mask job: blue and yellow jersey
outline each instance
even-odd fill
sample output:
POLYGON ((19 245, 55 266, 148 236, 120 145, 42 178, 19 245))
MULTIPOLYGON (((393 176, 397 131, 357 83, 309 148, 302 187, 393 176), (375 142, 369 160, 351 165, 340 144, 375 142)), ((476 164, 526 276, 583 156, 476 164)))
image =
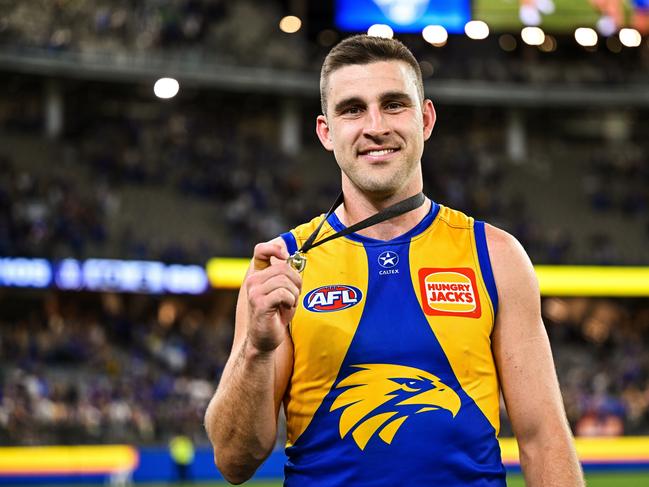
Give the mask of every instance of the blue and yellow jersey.
MULTIPOLYGON (((486 245, 483 222, 476 222, 462 213, 433 203, 430 213, 411 231, 387 242, 352 234, 309 250, 300 303, 289 329, 294 345, 294 367, 284 401, 288 427, 286 486, 505 486, 505 476, 497 436, 499 428, 499 385, 491 348, 491 334, 497 309, 497 295, 486 245)), ((321 216, 282 235, 291 253, 299 247, 319 223, 321 216)), ((327 219, 318 239, 345 228, 334 214, 327 219)))

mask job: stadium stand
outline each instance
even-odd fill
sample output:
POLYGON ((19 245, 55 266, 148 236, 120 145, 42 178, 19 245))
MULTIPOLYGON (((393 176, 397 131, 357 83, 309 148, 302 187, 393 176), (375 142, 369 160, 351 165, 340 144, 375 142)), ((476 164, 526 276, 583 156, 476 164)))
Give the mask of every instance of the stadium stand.
MULTIPOLYGON (((339 189, 334 160, 319 147, 311 129, 318 109, 316 72, 326 51, 343 34, 313 19, 304 31, 290 37, 275 27, 287 3, 249 0, 41 1, 0 3, 0 162, 0 257, 143 259, 202 265, 213 256, 249 257, 253 245, 327 209, 339 189), (178 99, 164 101, 152 98, 152 75, 174 70, 187 76, 178 99), (293 129, 285 129, 288 102, 295 104, 293 129), (59 106, 59 126, 51 121, 53 106, 59 106), (288 132, 294 144, 281 142, 288 132)), ((422 161, 428 196, 499 226, 517 236, 537 264, 649 265, 649 181, 646 85, 649 80, 649 43, 622 52, 607 45, 590 52, 574 46, 570 36, 556 36, 557 50, 545 53, 520 43, 505 55, 495 35, 480 44, 455 36, 444 49, 435 49, 417 36, 402 36, 418 55, 439 119, 422 161)), ((0 287, 0 445, 121 443, 163 446, 182 429, 199 447, 207 444, 201 418, 230 350, 235 294, 215 289, 201 296, 157 296, 8 289, 0 287)), ((578 436, 648 435, 649 429, 649 305, 646 299, 545 298, 542 303, 571 427, 578 436)), ((503 409, 503 437, 512 434, 503 409)))
MULTIPOLYGON (((2 119, 5 175, 2 183, 7 205, 3 227, 8 236, 4 244, 5 255, 150 258, 169 262, 202 263, 214 255, 248 256, 254 243, 278 235, 282 230, 322 212, 336 195, 337 178, 331 158, 319 148, 312 134, 304 136, 303 150, 293 156, 282 152, 273 141, 281 136, 273 121, 278 109, 277 101, 256 97, 195 95, 202 103, 186 103, 179 107, 160 106, 154 101, 144 102, 123 90, 102 101, 101 87, 89 86, 89 97, 98 101, 73 112, 61 140, 47 140, 36 127, 42 126, 30 109, 20 113, 14 100, 5 99, 2 119), (57 154, 58 165, 43 165, 48 154, 57 154)), ((508 154, 506 126, 490 126, 488 118, 505 119, 506 111, 493 109, 486 115, 478 110, 439 105, 440 122, 423 160, 428 193, 437 200, 507 229, 521 240, 536 263, 647 264, 649 255, 644 251, 649 240, 648 175, 642 163, 648 154, 645 146, 632 140, 619 152, 605 140, 588 143, 576 141, 568 147, 548 143, 565 133, 529 134, 526 162, 521 163, 508 154), (554 196, 549 202, 541 198, 549 189, 554 196), (469 138, 458 135, 468 130, 469 138)), ((304 127, 310 127, 317 108, 302 117, 304 127)))
MULTIPOLYGON (((158 298, 112 294, 51 293, 25 296, 17 290, 1 295, 0 339, 1 365, 0 386, 0 443, 5 445, 74 444, 111 443, 164 444, 181 429, 199 445, 208 443, 202 427, 202 415, 228 355, 232 332, 234 293, 221 292, 194 298, 158 298)), ((644 300, 576 299, 546 298, 543 302, 544 318, 550 335, 569 421, 578 436, 606 436, 649 434, 649 361, 646 355, 649 308, 644 300)), ((503 437, 511 433, 503 408, 503 437)))

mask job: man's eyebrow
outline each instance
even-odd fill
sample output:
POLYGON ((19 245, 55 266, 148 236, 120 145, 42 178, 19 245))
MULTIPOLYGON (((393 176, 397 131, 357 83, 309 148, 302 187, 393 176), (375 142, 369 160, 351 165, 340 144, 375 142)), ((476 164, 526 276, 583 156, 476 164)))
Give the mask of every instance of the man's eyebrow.
POLYGON ((334 113, 338 114, 343 112, 347 108, 351 106, 358 105, 364 105, 365 103, 363 99, 359 97, 351 97, 342 100, 337 103, 334 107, 334 113))
POLYGON ((380 99, 383 103, 387 101, 401 101, 410 104, 414 103, 412 99, 407 93, 400 91, 388 91, 380 95, 380 99))
MULTIPOLYGON (((394 90, 395 91, 389 91, 382 93, 379 97, 380 102, 384 103, 388 101, 399 101, 409 105, 413 105, 413 99, 406 92, 394 90)), ((334 107, 334 113, 339 114, 343 112, 349 107, 358 105, 365 106, 366 102, 363 98, 356 96, 350 97, 339 101, 334 107)))

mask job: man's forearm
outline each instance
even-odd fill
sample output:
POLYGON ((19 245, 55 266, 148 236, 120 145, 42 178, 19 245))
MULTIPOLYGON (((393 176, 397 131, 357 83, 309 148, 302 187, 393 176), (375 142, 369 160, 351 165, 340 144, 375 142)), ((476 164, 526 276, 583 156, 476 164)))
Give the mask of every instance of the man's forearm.
POLYGON ((521 466, 527 485, 531 487, 583 487, 584 483, 582 470, 571 439, 557 438, 546 438, 546 441, 538 441, 521 448, 520 457, 521 466))
POLYGON ((273 386, 275 373, 273 352, 264 353, 254 352, 244 343, 235 357, 230 369, 226 370, 216 393, 208 406, 205 417, 207 433, 214 448, 216 464, 223 475, 231 482, 237 483, 247 480, 270 452, 275 442, 277 428, 273 386))

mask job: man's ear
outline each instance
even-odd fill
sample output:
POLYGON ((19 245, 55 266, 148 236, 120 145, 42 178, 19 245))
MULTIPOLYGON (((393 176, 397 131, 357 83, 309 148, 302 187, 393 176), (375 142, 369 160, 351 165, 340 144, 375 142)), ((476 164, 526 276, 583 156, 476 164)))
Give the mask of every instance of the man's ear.
POLYGON ((333 142, 331 136, 331 134, 326 117, 325 115, 318 115, 316 122, 316 133, 320 141, 326 150, 333 151, 333 142))
POLYGON ((423 106, 423 120, 424 136, 424 140, 428 140, 432 133, 436 120, 436 114, 434 106, 431 100, 425 99, 423 106))

